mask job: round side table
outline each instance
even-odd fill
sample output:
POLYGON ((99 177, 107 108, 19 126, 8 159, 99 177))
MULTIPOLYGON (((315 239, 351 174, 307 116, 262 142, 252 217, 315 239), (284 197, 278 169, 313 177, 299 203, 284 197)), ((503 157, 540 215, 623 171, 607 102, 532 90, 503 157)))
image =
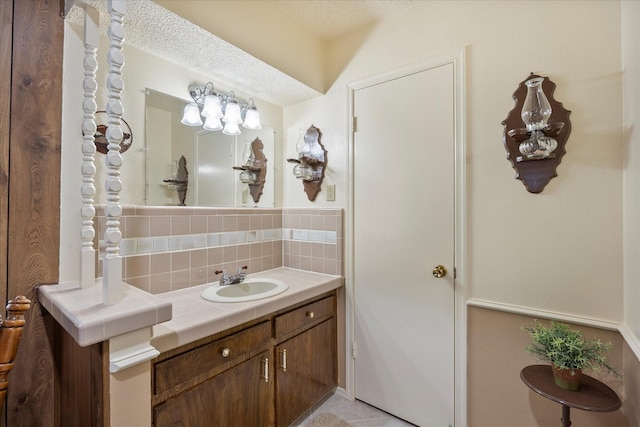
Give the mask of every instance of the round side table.
POLYGON ((552 370, 550 365, 530 365, 521 370, 520 376, 523 382, 530 388, 537 393, 545 397, 562 405, 562 419, 563 427, 567 427, 571 426, 570 413, 570 408, 575 408, 588 411, 601 412, 607 412, 614 411, 620 408, 621 404, 621 400, 613 390, 603 383, 587 375, 582 374, 581 387, 578 391, 573 391, 565 390, 557 386, 554 381, 552 370))

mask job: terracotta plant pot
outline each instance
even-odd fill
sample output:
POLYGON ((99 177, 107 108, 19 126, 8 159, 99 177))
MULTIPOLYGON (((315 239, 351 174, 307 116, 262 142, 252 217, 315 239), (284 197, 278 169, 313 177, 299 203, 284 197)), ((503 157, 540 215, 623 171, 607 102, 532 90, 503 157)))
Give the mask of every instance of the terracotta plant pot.
POLYGON ((558 387, 571 391, 578 391, 580 387, 581 383, 581 377, 582 373, 581 369, 572 370, 568 369, 559 369, 552 365, 552 369, 555 383, 558 387))

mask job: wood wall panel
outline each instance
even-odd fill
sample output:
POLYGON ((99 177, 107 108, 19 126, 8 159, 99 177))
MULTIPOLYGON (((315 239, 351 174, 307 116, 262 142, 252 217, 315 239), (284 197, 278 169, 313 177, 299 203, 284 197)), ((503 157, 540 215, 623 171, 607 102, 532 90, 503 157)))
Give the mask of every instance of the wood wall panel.
POLYGON ((7 278, 7 295, 11 297, 22 293, 35 302, 30 310, 14 368, 11 372, 7 403, 7 425, 12 427, 27 426, 31 427, 55 425, 54 408, 54 367, 51 341, 52 325, 43 317, 41 308, 37 302, 37 286, 44 283, 55 283, 58 279, 59 249, 59 215, 62 89, 61 85, 63 50, 63 21, 60 16, 60 0, 13 0, 13 52, 11 64, 11 81, 9 167, 7 278))
MULTIPOLYGON (((9 164, 10 112, 12 37, 13 1, 0 1, 0 59, 0 106, 0 301, 7 301, 7 261, 8 221, 8 182, 9 164)), ((4 315, 4 308, 0 312, 4 315)))

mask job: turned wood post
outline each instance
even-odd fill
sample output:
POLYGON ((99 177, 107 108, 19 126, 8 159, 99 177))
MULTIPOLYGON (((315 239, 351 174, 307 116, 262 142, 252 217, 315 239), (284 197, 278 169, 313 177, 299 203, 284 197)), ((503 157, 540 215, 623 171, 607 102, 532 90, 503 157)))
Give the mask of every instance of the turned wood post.
POLYGON ((15 358, 25 322, 25 314, 30 308, 31 301, 23 296, 18 296, 14 299, 9 301, 6 307, 7 311, 7 318, 2 322, 0 330, 0 413, 3 407, 6 396, 8 384, 8 375, 14 365, 15 358))

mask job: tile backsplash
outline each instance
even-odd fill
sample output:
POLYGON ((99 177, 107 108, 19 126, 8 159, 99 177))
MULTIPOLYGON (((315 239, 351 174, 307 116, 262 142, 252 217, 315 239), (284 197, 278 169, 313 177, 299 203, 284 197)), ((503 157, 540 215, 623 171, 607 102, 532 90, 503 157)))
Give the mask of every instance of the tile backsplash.
MULTIPOLYGON (((232 273, 245 264, 249 274, 284 266, 304 270, 339 275, 343 275, 343 220, 342 209, 305 209, 291 208, 277 209, 174 207, 123 206, 123 213, 120 219, 120 228, 123 236, 120 246, 120 253, 123 258, 123 274, 126 282, 153 294, 157 294, 216 281, 220 278, 215 272, 224 269, 232 273)), ((97 270, 100 276, 104 251, 105 211, 103 205, 97 207, 96 224, 96 233, 100 249, 97 270)))

